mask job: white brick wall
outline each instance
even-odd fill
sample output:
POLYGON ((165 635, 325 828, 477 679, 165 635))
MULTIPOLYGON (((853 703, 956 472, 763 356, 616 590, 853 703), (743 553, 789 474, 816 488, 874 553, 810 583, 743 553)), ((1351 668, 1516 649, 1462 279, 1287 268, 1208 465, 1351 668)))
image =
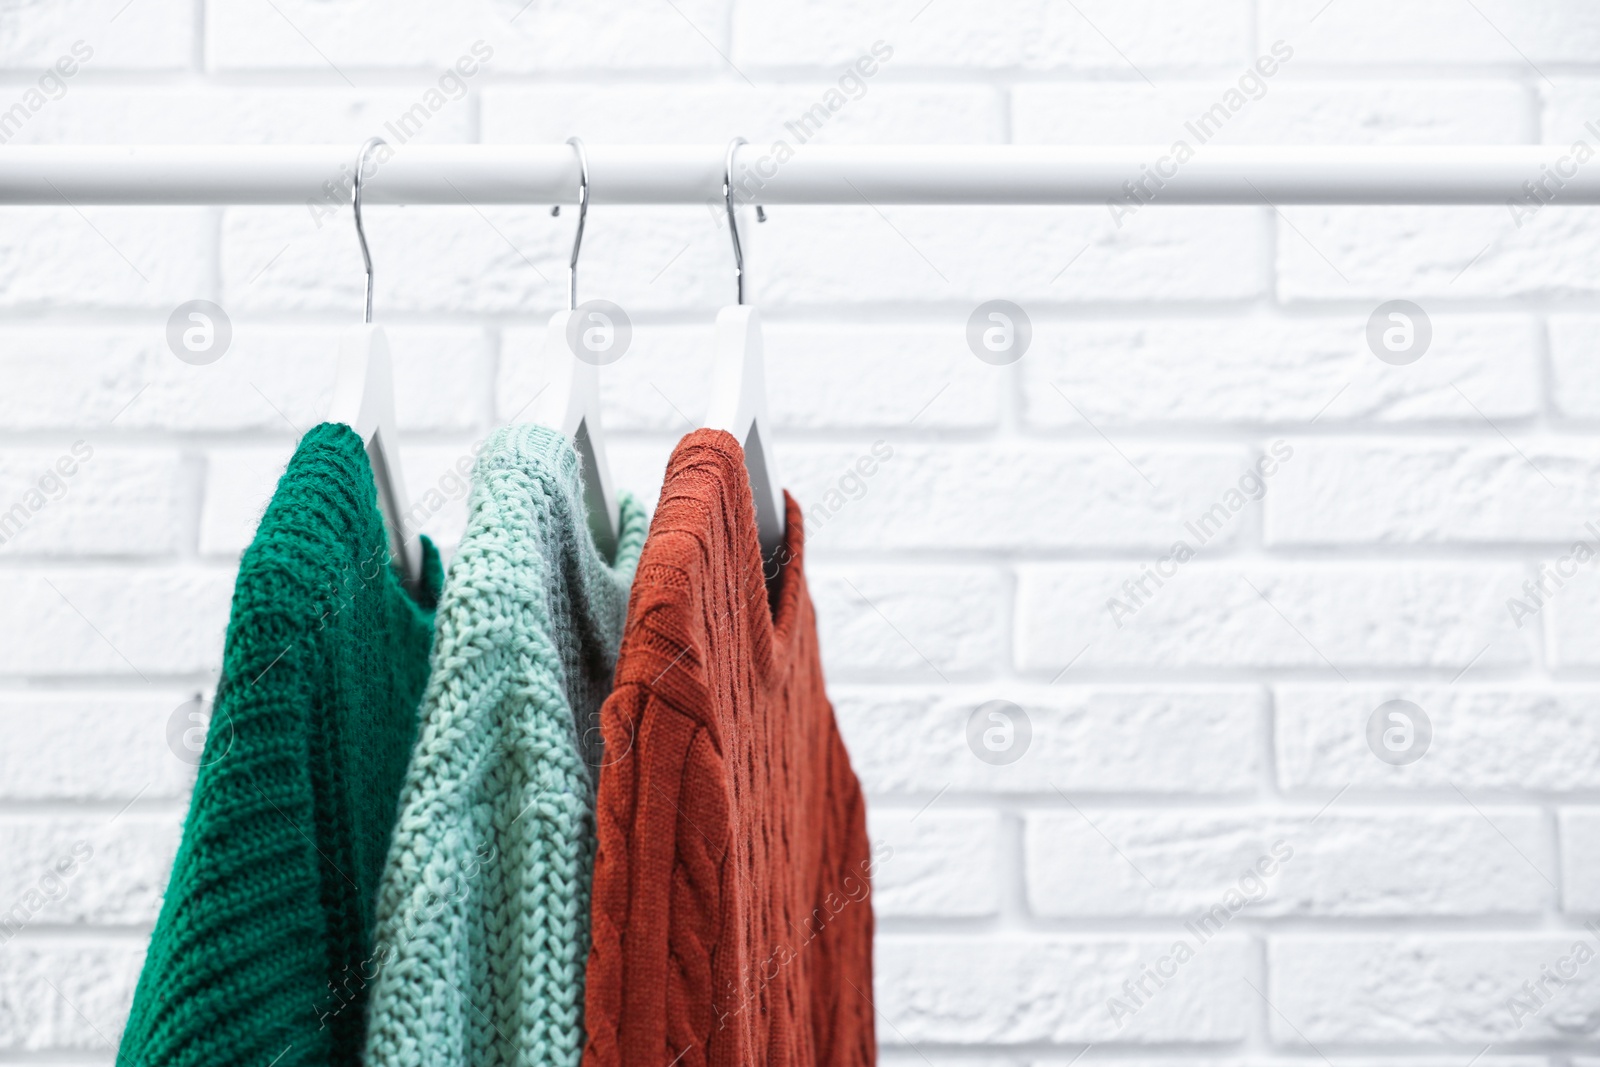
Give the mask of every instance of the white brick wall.
MULTIPOLYGON (((1502 208, 1154 208, 1114 221, 1102 208, 779 208, 751 233, 754 294, 766 314, 777 449, 787 483, 813 511, 814 587, 836 712, 871 800, 871 833, 893 849, 877 880, 879 1029, 886 1063, 1211 1067, 1600 1067, 1600 961, 1574 959, 1575 943, 1600 953, 1600 752, 1600 576, 1587 564, 1520 620, 1505 605, 1600 520, 1600 210, 1551 206, 1519 229, 1502 208), (1035 325, 1033 348, 1010 368, 974 359, 963 326, 980 300, 1018 301, 1035 325), (1433 322, 1432 348, 1409 367, 1379 362, 1364 340, 1369 314, 1397 297, 1420 302, 1433 322), (1368 747, 1368 718, 1395 698, 1424 708, 1434 736, 1420 761, 1393 767, 1368 747), (1015 703, 1032 733, 1020 760, 995 761, 973 712, 993 699, 1015 703), (1220 501, 1224 517, 1199 551, 1156 584, 1152 568, 1220 501)), ((770 142, 878 40, 895 51, 817 136, 828 142, 1168 143, 1279 39, 1294 53, 1217 136, 1224 143, 1551 143, 1553 158, 1600 115, 1600 9, 1577 0, 905 0, 677 0, 670 4, 389 0, 0 0, 0 112, 80 40, 94 53, 11 142, 358 142, 409 107, 479 40, 494 54, 418 134, 425 141, 770 142)), ((80 440, 91 450, 0 554, 0 908, 22 927, 0 941, 0 1063, 109 1063, 155 913, 194 773, 169 742, 174 711, 214 681, 235 566, 295 439, 327 405, 334 338, 359 308, 359 262, 347 217, 317 223, 300 207, 0 210, 0 514, 23 499, 80 440), (236 330, 227 356, 203 368, 174 359, 162 334, 172 308, 197 296, 222 302, 236 330)), ((540 387, 543 319, 559 305, 572 217, 529 207, 372 209, 378 319, 390 328, 412 488, 443 500, 425 528, 449 548, 464 521, 458 464, 540 387)), ((616 480, 653 502, 671 444, 704 414, 710 320, 732 293, 727 237, 704 208, 595 208, 583 257, 582 292, 622 303, 637 323, 633 352, 605 375, 616 480)))

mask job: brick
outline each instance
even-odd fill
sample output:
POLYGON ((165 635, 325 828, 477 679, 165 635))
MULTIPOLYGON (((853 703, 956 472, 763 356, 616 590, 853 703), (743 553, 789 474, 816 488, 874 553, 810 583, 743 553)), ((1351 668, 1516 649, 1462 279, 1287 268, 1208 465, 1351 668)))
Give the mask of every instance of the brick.
POLYGON ((825 670, 830 678, 848 678, 866 674, 924 682, 989 674, 1003 653, 1001 582, 995 572, 981 568, 872 567, 808 567, 807 582, 815 607, 825 670))
POLYGON ((207 57, 212 70, 273 69, 303 70, 361 82, 363 69, 426 68, 431 74, 485 53, 470 51, 479 41, 491 51, 483 66, 497 73, 626 68, 728 72, 727 8, 723 0, 691 0, 650 10, 568 2, 520 11, 480 0, 443 9, 421 0, 384 4, 370 1, 329 6, 309 0, 288 0, 259 8, 209 0, 205 13, 207 57))
POLYGON ((1064 392, 1095 425, 1227 423, 1307 427, 1352 423, 1467 422, 1486 429, 1479 414, 1496 420, 1530 418, 1540 411, 1537 325, 1527 318, 1443 315, 1433 318, 1432 354, 1401 368, 1378 361, 1366 344, 1364 318, 1143 318, 1137 321, 1047 323, 1036 329, 1034 346, 1018 364, 1023 378, 1023 414, 1028 424, 1045 428, 1082 427, 1082 418, 1061 400, 1064 392))
POLYGON ((85 944, 74 942, 18 943, 6 948, 7 967, 0 969, 0 1049, 19 1052, 40 1052, 54 1049, 88 1052, 111 1058, 130 1007, 144 953, 143 944, 85 944))
POLYGON ((1238 2, 1202 4, 1193 0, 1146 0, 1125 4, 1094 0, 1065 8, 1042 0, 1011 0, 985 4, 964 0, 915 10, 905 19, 886 19, 880 8, 860 0, 812 0, 780 7, 743 2, 738 5, 734 39, 735 61, 756 66, 784 67, 839 64, 851 61, 880 38, 893 50, 892 63, 907 67, 1106 71, 1136 77, 1142 68, 1212 66, 1245 61, 1250 8, 1238 2))
POLYGON ((1540 870, 1552 871, 1541 814, 1532 808, 1440 808, 1370 809, 1347 802, 1320 813, 1317 807, 1267 813, 1244 809, 1177 812, 1129 811, 1087 806, 1080 811, 1029 813, 1026 825, 1027 886, 1031 910, 1045 917, 1174 916, 1220 928, 1239 918, 1321 916, 1328 917, 1538 915, 1553 893, 1540 870))
POLYGON ((1261 39, 1287 38, 1295 44, 1298 62, 1348 66, 1356 64, 1485 65, 1535 77, 1539 74, 1528 63, 1589 62, 1600 43, 1600 19, 1590 7, 1561 0, 1474 0, 1475 9, 1467 12, 1445 0, 1428 0, 1400 5, 1364 0, 1327 7, 1319 0, 1268 0, 1262 5, 1260 32, 1261 39))
POLYGON ((779 85, 661 83, 650 85, 551 85, 490 88, 483 96, 483 141, 490 143, 560 143, 579 129, 590 143, 726 143, 729 130, 737 130, 752 143, 740 160, 753 160, 774 152, 778 139, 803 159, 807 144, 876 143, 929 144, 997 143, 1004 141, 1004 97, 996 88, 978 85, 896 84, 883 81, 895 63, 885 64, 873 78, 850 77, 841 92, 837 79, 850 69, 847 60, 818 80, 779 85))
POLYGON ((1122 983, 1134 981, 1173 949, 1177 931, 1170 937, 1093 937, 990 935, 976 937, 881 935, 877 938, 874 976, 881 1043, 892 1046, 925 1042, 940 1045, 1070 1043, 1234 1042, 1246 1036, 1252 1009, 1240 980, 1246 972, 1249 944, 1241 939, 1220 937, 1190 950, 1193 954, 1159 990, 1146 979, 1146 990, 1154 993, 1120 1026, 1108 1003, 1113 996, 1128 1002, 1122 983))
POLYGON ((1576 685, 1542 689, 1462 683, 1455 685, 1279 685, 1275 691, 1275 738, 1279 785, 1284 789, 1329 793, 1351 784, 1362 788, 1505 789, 1562 792, 1600 788, 1600 691, 1576 685), (1366 726, 1381 704, 1403 698, 1422 708, 1431 725, 1432 737, 1424 756, 1409 765, 1392 766, 1376 758, 1367 743, 1366 726))
POLYGON ((158 566, 150 567, 15 569, 8 583, 9 593, 0 608, 0 673, 31 676, 110 675, 123 678, 194 674, 217 668, 234 581, 233 571, 195 567, 158 566))
POLYGON ((1268 969, 1275 1012, 1268 1022, 1273 1040, 1288 1046, 1327 1043, 1469 1044, 1554 1041, 1589 1031, 1597 968, 1592 957, 1563 987, 1549 983, 1547 1003, 1540 1009, 1523 989, 1523 982, 1539 982, 1542 967, 1554 968, 1581 942, 1593 957, 1597 942, 1593 933, 1575 929, 1565 932, 1528 931, 1475 935, 1344 934, 1337 936, 1279 936, 1268 942, 1268 969), (1535 1009, 1525 1015, 1507 1005, 1513 996, 1535 1009))
MULTIPOLYGON (((697 428, 704 417, 710 374, 713 330, 708 316, 706 323, 694 325, 634 323, 630 345, 622 358, 600 370, 602 420, 608 436, 628 431, 655 431, 678 434, 697 428)), ((547 358, 545 326, 508 328, 502 331, 496 385, 496 417, 505 423, 529 419, 535 402, 548 382, 553 362, 547 358)), ((778 389, 771 389, 768 396, 774 417, 781 400, 778 389)), ((777 369, 775 360, 768 359, 769 376, 777 369)))
MULTIPOLYGON (((570 213, 553 219, 547 208, 497 205, 412 208, 379 205, 363 211, 375 271, 375 322, 384 323, 389 314, 427 312, 519 314, 541 323, 567 303, 566 273, 573 233, 570 213)), ((221 241, 222 304, 239 315, 288 311, 330 311, 358 321, 365 277, 348 211, 315 216, 305 207, 231 207, 224 212, 221 241)), ((708 318, 732 298, 730 245, 706 232, 704 207, 609 207, 592 212, 584 235, 579 299, 612 299, 633 317, 651 311, 681 312, 697 308, 708 318)))
POLYGON ((1568 418, 1589 420, 1600 418, 1600 389, 1594 382, 1592 372, 1596 347, 1600 345, 1600 318, 1580 315, 1556 315, 1550 317, 1548 324, 1550 342, 1551 400, 1556 412, 1568 418))
MULTIPOLYGON (((1014 141, 1033 144, 1125 144, 1170 146, 1181 139, 1203 159, 1210 144, 1453 144, 1522 143, 1529 139, 1529 101, 1525 89, 1511 81, 1401 82, 1289 82, 1287 72, 1298 66, 1298 53, 1270 78, 1248 77, 1239 88, 1245 67, 1208 81, 1163 81, 1153 90, 1142 82, 1024 83, 1013 89, 1014 141), (1246 104, 1234 111, 1223 99, 1228 92, 1242 92, 1246 104)), ((1153 151, 1148 162, 1153 165, 1161 154, 1153 151)), ((1183 184, 1181 168, 1174 183, 1183 184)))
POLYGON ((166 742, 170 719, 194 694, 174 689, 161 691, 127 690, 58 692, 36 691, 12 692, 0 697, 0 733, 11 741, 0 749, 0 797, 22 800, 78 800, 126 802, 135 798, 187 798, 193 783, 193 766, 175 756, 166 742))
POLYGON ((1586 128, 1587 124, 1600 119, 1600 80, 1592 77, 1559 77, 1539 84, 1542 100, 1542 141, 1553 146, 1549 161, 1552 166, 1579 139, 1593 147, 1595 135, 1586 128))
POLYGON ((619 491, 631 492, 652 513, 659 499, 666 468, 673 450, 679 442, 681 436, 673 434, 643 439, 636 438, 619 440, 608 446, 608 458, 612 468, 614 484, 619 491))
MULTIPOLYGON (((1508 598, 1505 607, 1507 619, 1514 615, 1525 631, 1534 632, 1542 620, 1547 635, 1546 659, 1556 668, 1581 668, 1600 664, 1600 578, 1593 560, 1579 564, 1579 554, 1569 549, 1549 552, 1543 560, 1527 569, 1525 588, 1518 590, 1515 604, 1508 598), (1574 570, 1578 573, 1565 579, 1561 572, 1574 570), (1544 582, 1542 599, 1535 582, 1544 582)), ((1600 546, 1591 538, 1583 538, 1591 550, 1600 546)))
MULTIPOLYGON (((124 0, 66 0, 47 4, 17 4, 9 6, 5 33, 0 38, 0 52, 9 70, 52 67, 62 56, 73 56, 72 46, 81 40, 93 52, 74 79, 84 71, 141 70, 179 70, 191 67, 196 35, 193 23, 194 6, 186 0, 152 0, 128 6, 124 0)), ((80 83, 68 80, 69 92, 80 83)))
POLYGON ((1586 523, 1600 523, 1600 493, 1591 488, 1600 474, 1600 450, 1587 443, 1523 438, 1514 448, 1484 426, 1486 440, 1463 438, 1423 442, 1412 439, 1295 439, 1295 461, 1284 464, 1267 497, 1264 539, 1268 545, 1467 544, 1540 544, 1564 549, 1577 540, 1600 542, 1600 535, 1585 528, 1586 523))
POLYGON ((1119 609, 1116 621, 1105 606, 1111 597, 1132 604, 1121 584, 1140 578, 1143 566, 1130 561, 1119 564, 1028 564, 1018 568, 1016 648, 1019 669, 1055 673, 1076 661, 1077 667, 1232 668, 1294 667, 1332 674, 1341 668, 1507 666, 1529 663, 1531 652, 1526 635, 1518 634, 1507 620, 1503 605, 1522 575, 1515 567, 1490 565, 1408 564, 1345 564, 1247 565, 1190 559, 1160 589, 1147 582, 1150 593, 1131 617, 1119 609))
POLYGON ((177 362, 165 345, 164 335, 155 330, 90 329, 65 326, 36 328, 9 328, 0 335, 0 374, 13 387, 0 393, 0 425, 9 430, 25 430, 105 427, 121 421, 149 378, 165 359, 177 362))
POLYGON ((876 917, 983 917, 997 914, 1002 871, 999 867, 1001 823, 998 813, 969 811, 924 811, 869 808, 869 828, 875 852, 887 850, 873 872, 873 909, 876 917))
MULTIPOLYGON (((851 446, 790 446, 780 453, 785 484, 807 510, 807 530, 820 548, 837 549, 949 548, 1031 550, 1115 546, 1166 550, 1183 532, 1186 518, 1202 512, 1251 466, 1247 454, 1235 448, 1155 448, 1127 443, 1121 449, 1096 437, 1090 444, 1029 444, 932 445, 906 441, 900 431, 886 429, 880 439, 851 446), (1039 506, 1070 491, 1073 507, 1064 511, 1039 506)), ((1216 543, 1231 543, 1254 516, 1241 516, 1221 531, 1216 543)), ((932 395, 939 385, 929 380, 917 395, 932 395)))
POLYGON ((418 531, 432 539, 448 561, 465 530, 471 484, 470 470, 486 433, 471 439, 463 438, 448 444, 410 445, 404 449, 406 479, 411 489, 411 507, 408 511, 408 521, 417 524, 418 531))
POLYGON ((20 816, 0 817, 0 932, 0 940, 7 940, 6 927, 14 931, 45 925, 74 925, 149 924, 155 922, 181 831, 181 819, 177 813, 149 814, 134 811, 84 818, 20 816))
POLYGON ((1248 686, 1124 687, 955 686, 924 689, 835 684, 829 692, 855 770, 869 794, 912 793, 1038 793, 1054 799, 1059 793, 1234 794, 1255 790, 1260 772, 1258 730, 1266 710, 1264 691, 1248 686), (999 698, 1016 704, 1028 720, 1029 740, 1018 760, 996 766, 978 759, 967 738, 968 724, 982 705, 999 698))
POLYGON ((0 307, 11 310, 91 307, 160 310, 163 314, 181 302, 206 295, 206 265, 210 258, 211 229, 206 208, 64 207, 38 206, 6 209, 1 229, 6 254, 0 258, 0 307))
POLYGON ((1119 230, 1103 206, 1047 207, 847 206, 789 207, 773 213, 751 238, 760 258, 752 260, 756 302, 776 308, 900 303, 958 305, 948 328, 958 332, 979 304, 1001 294, 1042 319, 1042 308, 1058 303, 1193 300, 1249 300, 1267 291, 1256 235, 1265 218, 1250 207, 1177 207, 1124 219, 1119 230))
MULTIPOLYGON (((703 420, 710 376, 712 333, 710 324, 687 326, 645 322, 633 324, 631 343, 622 359, 601 369, 600 380, 602 395, 601 415, 608 437, 633 431, 655 431, 680 435, 698 427, 703 420)), ((495 389, 496 418, 502 422, 527 421, 550 378, 553 362, 547 358, 545 326, 508 328, 502 331, 495 389)))
POLYGON ((200 517, 199 550, 202 555, 236 556, 249 545, 293 451, 293 445, 218 448, 207 453, 204 498, 200 517))
POLYGON ((188 478, 178 454, 170 450, 126 448, 82 438, 51 448, 13 449, 0 458, 0 555, 164 555, 180 550, 188 478))
POLYGON ((1000 416, 1000 394, 1007 384, 1003 370, 976 360, 959 333, 914 322, 889 325, 875 324, 829 325, 772 322, 764 327, 770 411, 777 427, 796 430, 853 429, 986 429, 995 426, 1000 416))
POLYGON ((1564 807, 1559 812, 1559 827, 1562 861, 1562 908, 1564 912, 1590 914, 1600 912, 1600 860, 1591 845, 1600 833, 1600 807, 1564 807))
MULTIPOLYGON (((984 428, 998 424, 1004 372, 974 359, 961 336, 919 325, 895 326, 868 324, 846 327, 766 321, 763 325, 770 416, 779 430, 984 428)), ((627 354, 602 371, 603 419, 608 432, 649 431, 683 433, 703 422, 711 377, 712 326, 709 321, 702 325, 636 324, 627 354)), ((497 387, 499 418, 527 417, 527 405, 547 379, 543 329, 520 328, 503 330, 497 387)))
MULTIPOLYGON (((235 321, 231 346, 217 362, 197 367, 179 360, 164 345, 144 353, 142 372, 147 388, 115 421, 119 429, 168 427, 200 431, 255 430, 278 435, 297 435, 324 420, 331 402, 342 329, 274 326, 235 321)), ((491 358, 484 332, 470 327, 384 326, 393 359, 396 417, 400 431, 459 431, 477 426, 485 418, 491 358)))
MULTIPOLYGON (((401 135, 385 124, 398 124, 420 100, 424 90, 358 90, 332 86, 324 88, 234 88, 209 84, 178 88, 80 85, 74 82, 65 96, 38 112, 8 144, 266 144, 349 143, 352 165, 358 147, 367 137, 382 136, 402 153, 401 135)), ((457 143, 475 140, 471 108, 464 99, 455 99, 430 114, 425 124, 413 118, 401 131, 410 140, 433 143, 457 143)))
POLYGON ((1288 221, 1277 228, 1277 294, 1284 301, 1371 300, 1373 307, 1393 299, 1410 299, 1431 316, 1445 301, 1592 296, 1600 285, 1581 265, 1600 252, 1600 208, 1557 205, 1522 215, 1520 228, 1509 210, 1505 206, 1337 207, 1293 206, 1282 209, 1288 221))

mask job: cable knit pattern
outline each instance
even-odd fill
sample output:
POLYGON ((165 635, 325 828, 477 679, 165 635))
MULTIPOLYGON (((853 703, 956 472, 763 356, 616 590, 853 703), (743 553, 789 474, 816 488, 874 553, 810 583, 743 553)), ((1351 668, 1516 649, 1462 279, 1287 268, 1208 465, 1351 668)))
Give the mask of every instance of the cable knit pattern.
POLYGON ((787 533, 773 590, 766 584, 742 450, 725 432, 701 430, 682 439, 671 460, 632 593, 615 686, 600 714, 608 760, 600 779, 592 911, 594 933, 587 974, 585 1067, 854 1067, 875 1062, 869 850, 862 797, 824 691, 813 609, 804 580, 802 513, 787 497, 787 533))
POLYGON ((601 761, 597 713, 610 688, 632 579, 647 525, 642 506, 624 494, 616 562, 608 567, 588 532, 578 456, 567 438, 538 426, 513 426, 492 435, 475 464, 467 530, 452 561, 441 605, 419 739, 403 787, 400 815, 380 890, 378 947, 367 1046, 368 1065, 576 1065, 581 1058, 593 839, 594 773, 601 761))
POLYGON ((377 891, 426 678, 433 613, 441 578, 439 556, 425 539, 422 603, 408 595, 387 560, 388 544, 370 466, 361 439, 347 426, 327 422, 303 436, 239 566, 220 679, 182 838, 117 1056, 123 1067, 215 1067, 219 1064, 356 1065, 360 1060, 366 987, 359 974, 372 946, 377 891))

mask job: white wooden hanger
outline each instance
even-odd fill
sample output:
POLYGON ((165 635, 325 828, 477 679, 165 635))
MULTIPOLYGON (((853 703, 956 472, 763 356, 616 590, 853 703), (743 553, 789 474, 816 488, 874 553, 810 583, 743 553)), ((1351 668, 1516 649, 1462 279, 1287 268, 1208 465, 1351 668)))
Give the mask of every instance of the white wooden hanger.
POLYGON ((579 217, 569 263, 569 308, 552 316, 547 327, 545 352, 550 378, 535 401, 531 421, 571 438, 581 462, 588 524, 598 551, 608 560, 614 557, 620 529, 620 515, 608 463, 600 414, 599 365, 588 358, 581 358, 569 338, 569 326, 578 314, 576 296, 577 267, 586 218, 589 182, 586 155, 582 141, 574 137, 568 141, 576 150, 580 166, 579 217))
POLYGON ((385 517, 391 555, 399 563, 408 589, 417 590, 421 585, 422 554, 419 532, 407 531, 404 518, 409 499, 400 458, 395 414, 392 361, 384 329, 373 324, 373 269, 361 213, 362 170, 372 149, 387 145, 378 137, 364 142, 357 159, 352 198, 354 218, 366 274, 364 324, 349 330, 341 338, 333 396, 327 421, 347 424, 364 440, 377 488, 379 508, 385 517))
POLYGON ((759 315, 754 307, 745 304, 744 263, 732 191, 732 172, 736 149, 746 141, 738 137, 729 144, 725 161, 723 192, 735 258, 737 305, 722 308, 715 323, 712 387, 705 427, 726 430, 741 443, 751 487, 761 549, 764 559, 772 559, 784 541, 786 526, 785 502, 770 443, 763 341, 759 315))

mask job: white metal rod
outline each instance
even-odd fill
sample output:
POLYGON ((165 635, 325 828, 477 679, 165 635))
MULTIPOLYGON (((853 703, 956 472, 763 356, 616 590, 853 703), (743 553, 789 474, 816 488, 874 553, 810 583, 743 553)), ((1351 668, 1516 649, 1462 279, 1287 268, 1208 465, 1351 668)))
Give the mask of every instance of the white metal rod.
MULTIPOLYGON (((736 182, 742 202, 768 204, 1102 204, 1131 196, 1156 204, 1504 204, 1508 201, 1600 204, 1600 165, 1577 167, 1561 146, 1359 147, 1198 147, 1186 162, 1174 159, 1170 147, 960 146, 829 146, 801 144, 785 159, 770 146, 750 145, 739 152, 736 182)), ((311 199, 346 204, 356 145, 297 146, 21 146, 0 148, 0 204, 302 204, 311 199)), ((575 203, 579 168, 570 146, 400 145, 363 186, 369 203, 448 204, 575 203)), ((720 204, 724 146, 590 146, 588 150, 593 204, 720 204)))

